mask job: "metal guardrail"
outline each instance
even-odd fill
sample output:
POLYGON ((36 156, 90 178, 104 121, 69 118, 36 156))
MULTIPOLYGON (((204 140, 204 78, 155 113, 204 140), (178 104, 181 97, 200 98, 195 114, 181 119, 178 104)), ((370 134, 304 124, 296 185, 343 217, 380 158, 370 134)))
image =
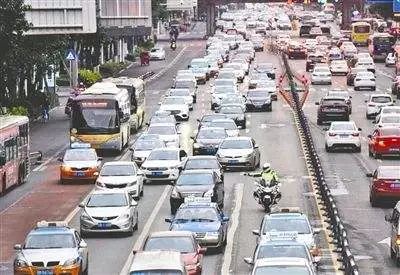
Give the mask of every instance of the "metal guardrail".
POLYGON ((291 94, 296 123, 298 123, 301 140, 305 149, 306 162, 310 169, 317 192, 317 196, 323 203, 322 209, 324 212, 323 216, 326 218, 325 223, 326 221, 329 225, 328 229, 332 232, 330 235, 336 248, 334 252, 339 253, 338 261, 342 263, 341 269, 347 275, 359 275, 358 267, 355 261, 354 255, 351 253, 346 230, 344 226, 338 209, 336 203, 326 182, 324 173, 321 162, 317 153, 313 140, 307 118, 302 109, 302 105, 300 101, 299 96, 296 90, 296 84, 294 80, 294 76, 290 68, 286 55, 282 53, 282 57, 287 76, 290 86, 290 94, 291 94))

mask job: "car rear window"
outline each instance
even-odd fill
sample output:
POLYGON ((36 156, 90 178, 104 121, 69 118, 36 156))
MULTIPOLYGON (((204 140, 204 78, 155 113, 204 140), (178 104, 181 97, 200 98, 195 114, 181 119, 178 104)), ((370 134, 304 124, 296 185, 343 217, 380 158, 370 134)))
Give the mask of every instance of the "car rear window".
POLYGON ((382 136, 396 136, 400 137, 400 128, 381 128, 379 131, 379 135, 382 136))
POLYGON ((384 167, 380 167, 380 168, 378 171, 378 178, 398 179, 400 179, 400 166, 388 166, 384 167))

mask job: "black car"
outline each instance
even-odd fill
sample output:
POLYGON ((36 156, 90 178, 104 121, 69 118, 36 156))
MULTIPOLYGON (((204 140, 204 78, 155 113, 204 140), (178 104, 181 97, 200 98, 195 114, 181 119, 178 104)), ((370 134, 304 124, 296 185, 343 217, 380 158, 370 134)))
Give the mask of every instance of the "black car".
POLYGON ((311 25, 302 25, 301 24, 299 33, 300 37, 305 37, 309 36, 310 32, 310 31, 312 27, 311 25))
POLYGON ((293 42, 291 43, 290 43, 287 49, 287 54, 289 59, 296 58, 304 59, 307 57, 307 53, 306 49, 302 45, 298 43, 293 42))
POLYGON ((322 53, 310 53, 307 58, 306 65, 306 71, 312 71, 314 68, 315 64, 320 63, 326 63, 326 58, 324 54, 322 53))
POLYGON ((246 99, 246 107, 249 111, 253 110, 268 111, 272 111, 272 103, 271 96, 267 91, 263 91, 252 89, 247 92, 246 99))
POLYGON ((336 121, 340 120, 349 121, 350 111, 349 105, 347 103, 345 98, 342 97, 326 96, 319 101, 314 104, 319 105, 317 119, 317 124, 320 125, 327 121, 336 121))
POLYGON ((216 202, 221 210, 224 204, 224 184, 220 177, 219 177, 217 173, 211 170, 189 170, 187 171, 183 171, 179 176, 170 194, 170 203, 171 213, 175 214, 180 205, 184 202, 186 197, 207 197, 211 198, 211 202, 216 202))
POLYGON ((201 127, 197 134, 194 138, 193 149, 193 155, 215 155, 218 149, 220 142, 227 137, 226 129, 219 127, 201 127))

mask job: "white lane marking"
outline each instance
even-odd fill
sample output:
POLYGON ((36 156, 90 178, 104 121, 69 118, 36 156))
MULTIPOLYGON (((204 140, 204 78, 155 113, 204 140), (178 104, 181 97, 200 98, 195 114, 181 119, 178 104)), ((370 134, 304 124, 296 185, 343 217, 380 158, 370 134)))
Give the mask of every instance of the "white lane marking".
POLYGON ((244 184, 242 183, 238 183, 240 184, 236 185, 235 192, 235 206, 231 216, 231 224, 228 231, 227 238, 227 244, 225 249, 223 261, 222 263, 221 274, 229 274, 230 272, 229 271, 232 260, 233 253, 233 248, 235 233, 237 229, 239 224, 239 220, 240 212, 242 201, 244 189, 244 184))
POLYGON ((177 61, 183 54, 187 47, 186 45, 169 64, 169 65, 162 69, 161 71, 154 75, 149 78, 150 79, 145 80, 145 83, 149 82, 155 79, 160 77, 162 75, 173 66, 174 66, 177 61))
POLYGON ((125 263, 120 273, 120 275, 124 275, 128 274, 129 269, 133 258, 133 250, 137 250, 140 249, 151 228, 152 225, 168 194, 170 190, 170 186, 169 185, 165 187, 165 188, 151 214, 147 220, 147 221, 135 243, 133 247, 132 251, 130 251, 128 258, 125 263))
POLYGON ((390 246, 390 237, 388 237, 378 242, 378 244, 384 244, 388 246, 390 246))
POLYGON ((42 165, 38 167, 33 170, 33 171, 38 172, 40 172, 46 169, 48 167, 45 165, 42 166, 42 165))

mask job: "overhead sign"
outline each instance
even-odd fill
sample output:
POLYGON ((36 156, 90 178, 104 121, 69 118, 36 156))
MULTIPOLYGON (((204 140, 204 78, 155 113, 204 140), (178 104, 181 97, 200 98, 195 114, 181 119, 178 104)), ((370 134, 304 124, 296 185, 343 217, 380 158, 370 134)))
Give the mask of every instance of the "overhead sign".
POLYGON ((393 12, 396 13, 400 13, 400 0, 394 0, 393 3, 393 12))
POLYGON ((66 58, 67 60, 71 60, 71 61, 76 59, 76 55, 73 49, 69 49, 67 53, 66 58))
POLYGON ((366 4, 380 4, 387 3, 391 3, 394 1, 392 0, 366 0, 366 4))

